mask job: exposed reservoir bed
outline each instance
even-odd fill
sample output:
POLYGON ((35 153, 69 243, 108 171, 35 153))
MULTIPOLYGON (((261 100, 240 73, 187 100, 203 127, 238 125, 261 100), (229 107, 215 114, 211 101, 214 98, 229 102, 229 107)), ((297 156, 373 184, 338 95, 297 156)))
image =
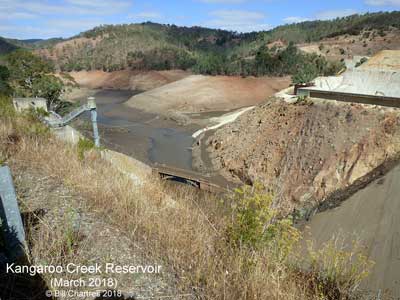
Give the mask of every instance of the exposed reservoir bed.
MULTIPOLYGON (((98 118, 98 122, 103 145, 114 150, 130 155, 146 163, 154 164, 159 163, 168 165, 183 169, 192 170, 192 153, 191 148, 194 141, 192 135, 194 131, 198 130, 201 126, 192 124, 185 126, 180 126, 175 122, 159 115, 145 112, 129 107, 124 106, 123 103, 138 92, 126 90, 97 90, 94 95, 97 104, 98 118)), ((77 126, 86 134, 91 134, 91 130, 90 126, 79 124, 77 126)))

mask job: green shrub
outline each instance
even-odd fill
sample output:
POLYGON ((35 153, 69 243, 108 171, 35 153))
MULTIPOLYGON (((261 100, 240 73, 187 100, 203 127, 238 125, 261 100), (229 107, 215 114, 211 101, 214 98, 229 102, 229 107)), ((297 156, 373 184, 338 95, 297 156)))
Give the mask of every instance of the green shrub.
POLYGON ((305 96, 298 96, 295 102, 293 103, 296 105, 306 105, 310 106, 314 104, 312 100, 308 97, 304 95, 305 96))
POLYGON ((315 65, 309 64, 305 64, 297 69, 297 71, 293 74, 292 79, 292 83, 295 84, 305 84, 309 83, 318 76, 318 71, 315 65))
POLYGON ((13 117, 15 114, 15 110, 13 106, 11 98, 3 95, 0 95, 0 117, 4 117, 2 118, 9 117, 13 117))
POLYGON ((11 95, 12 91, 8 81, 10 77, 10 73, 7 67, 0 65, 0 95, 11 95))
POLYGON ((20 115, 20 119, 18 123, 17 121, 16 128, 17 132, 26 136, 29 137, 35 138, 40 137, 49 137, 50 133, 50 129, 44 124, 39 120, 39 115, 35 112, 30 111, 28 112, 20 115))
POLYGON ((355 67, 358 67, 364 63, 368 61, 369 60, 365 57, 364 57, 360 59, 360 61, 356 63, 355 67))
POLYGON ((63 84, 61 80, 50 73, 54 72, 54 66, 50 63, 42 59, 38 56, 26 50, 18 50, 6 55, 5 62, 9 71, 8 84, 12 87, 14 95, 20 97, 42 97, 48 100, 48 105, 51 109, 56 111, 60 102, 60 97, 63 91, 63 84))
POLYGON ((314 250, 313 244, 309 241, 308 252, 310 259, 311 272, 319 283, 319 287, 322 293, 328 296, 328 299, 332 298, 330 294, 335 290, 346 299, 356 291, 363 279, 367 277, 374 264, 367 256, 363 254, 363 248, 359 241, 353 241, 351 247, 345 245, 344 238, 339 235, 333 237, 318 250, 314 250))
POLYGON ((268 248, 278 261, 282 261, 286 259, 295 245, 300 240, 300 233, 293 225, 292 219, 288 218, 279 219, 276 210, 272 207, 273 201, 273 195, 269 192, 260 184, 256 183, 253 187, 247 186, 236 189, 232 199, 231 218, 227 231, 227 239, 232 246, 237 247, 242 247, 254 249, 268 248))
POLYGON ((77 145, 78 156, 80 160, 83 160, 84 158, 85 152, 95 148, 95 145, 93 141, 85 138, 80 138, 77 145))

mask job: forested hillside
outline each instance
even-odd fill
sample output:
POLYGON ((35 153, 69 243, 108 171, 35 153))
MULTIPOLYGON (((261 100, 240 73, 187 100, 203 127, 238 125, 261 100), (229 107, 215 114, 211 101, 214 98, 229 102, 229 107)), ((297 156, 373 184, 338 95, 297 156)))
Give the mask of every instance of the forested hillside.
POLYGON ((262 33, 260 35, 266 39, 273 40, 281 39, 298 43, 318 41, 324 38, 337 36, 346 34, 353 35, 358 35, 362 33, 362 31, 374 29, 383 32, 391 29, 392 28, 400 28, 400 11, 395 11, 393 12, 371 13, 360 15, 357 14, 342 18, 338 18, 334 20, 324 21, 309 21, 277 27, 270 31, 262 33))
POLYGON ((17 49, 18 47, 10 43, 4 39, 0 37, 0 55, 6 54, 12 51, 17 49))
POLYGON ((249 45, 257 40, 257 34, 240 34, 232 32, 195 27, 190 28, 150 23, 138 24, 101 26, 83 33, 72 39, 58 43, 51 47, 46 48, 39 51, 40 55, 53 60, 58 66, 61 71, 97 70, 112 71, 125 69, 148 70, 190 69, 195 72, 203 74, 214 75, 222 74, 227 75, 240 75, 244 76, 253 75, 279 75, 293 74, 301 66, 311 63, 318 74, 324 74, 333 68, 336 72, 340 66, 330 64, 324 58, 314 55, 302 53, 291 43, 287 48, 278 49, 261 46, 255 49, 254 53, 247 53, 243 55, 238 55, 236 50, 244 45, 249 45))
POLYGON ((67 41, 62 42, 41 51, 42 54, 55 60, 63 71, 79 70, 102 69, 106 71, 112 71, 127 68, 161 70, 177 68, 184 69, 193 67, 199 59, 200 55, 211 53, 221 55, 225 55, 228 49, 234 48, 247 36, 221 30, 215 30, 197 27, 188 28, 150 23, 142 24, 118 25, 100 26, 79 35, 67 41))
MULTIPOLYGON (((99 26, 69 39, 31 40, 0 40, 0 51, 8 52, 17 47, 33 49, 43 57, 54 61, 58 69, 62 71, 96 70, 113 71, 126 69, 141 70, 151 70, 188 69, 201 74, 215 75, 220 74, 249 76, 295 74, 306 66, 313 75, 327 75, 340 70, 343 66, 338 62, 327 61, 325 55, 329 50, 317 54, 300 52, 294 45, 322 41, 329 38, 342 36, 353 37, 351 42, 360 41, 359 37, 371 32, 375 35, 382 36, 400 29, 400 12, 386 12, 350 16, 327 21, 310 21, 276 27, 269 31, 242 34, 228 31, 196 27, 180 27, 173 25, 163 25, 149 22, 140 24, 110 25, 99 26)), ((343 59, 343 55, 335 58, 343 59)), ((363 40, 363 47, 367 46, 363 40)))

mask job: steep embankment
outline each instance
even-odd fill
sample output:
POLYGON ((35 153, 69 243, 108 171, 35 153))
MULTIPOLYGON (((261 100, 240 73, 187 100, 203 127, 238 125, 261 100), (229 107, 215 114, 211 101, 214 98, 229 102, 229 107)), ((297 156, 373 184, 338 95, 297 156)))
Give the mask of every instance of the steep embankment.
POLYGON ((316 246, 320 247, 334 236, 344 239, 344 243, 348 248, 354 240, 360 240, 365 248, 365 254, 376 263, 363 284, 363 288, 367 288, 372 291, 388 291, 393 298, 382 297, 382 299, 398 299, 400 292, 399 280, 400 276, 400 229, 400 220, 399 216, 400 206, 399 196, 400 190, 400 167, 398 166, 385 175, 356 193, 335 209, 325 211, 314 216, 307 227, 305 239, 310 239, 316 242, 316 246))
POLYGON ((395 158, 400 150, 400 116, 394 110, 318 100, 314 100, 314 105, 289 104, 277 99, 272 100, 243 115, 235 122, 219 130, 206 141, 213 165, 231 180, 239 180, 249 183, 260 181, 274 189, 280 204, 285 211, 289 211, 296 207, 315 205, 336 191, 346 188, 364 178, 374 169, 395 158))
POLYGON ((192 113, 206 111, 223 111, 245 106, 250 106, 261 102, 279 90, 286 87, 291 83, 289 77, 265 77, 257 78, 253 77, 243 78, 239 77, 217 76, 213 77, 209 76, 194 75, 184 79, 144 93, 136 95, 129 100, 125 105, 147 111, 164 114, 169 110, 173 110, 192 113))

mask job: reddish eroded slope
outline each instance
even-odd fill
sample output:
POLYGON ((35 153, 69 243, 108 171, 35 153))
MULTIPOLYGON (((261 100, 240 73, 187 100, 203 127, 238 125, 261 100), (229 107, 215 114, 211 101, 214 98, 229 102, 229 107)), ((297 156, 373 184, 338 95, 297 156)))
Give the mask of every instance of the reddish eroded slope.
POLYGON ((316 100, 313 105, 289 104, 276 98, 241 116, 237 121, 220 129, 206 141, 214 167, 221 170, 222 174, 229 179, 249 183, 257 180, 274 189, 283 211, 288 212, 295 208, 319 204, 334 192, 346 188, 362 179, 367 180, 370 172, 385 163, 395 159, 400 149, 400 115, 391 109, 316 100))
POLYGON ((71 72, 69 73, 80 86, 92 89, 97 89, 102 88, 107 89, 119 89, 134 90, 147 91, 184 78, 190 75, 190 72, 179 70, 157 71, 141 71, 125 70, 110 72, 98 71, 87 71, 71 72))
POLYGON ((302 51, 310 53, 316 53, 324 56, 331 60, 339 60, 353 57, 354 56, 371 56, 383 50, 397 50, 400 46, 400 29, 391 29, 390 31, 386 31, 381 33, 377 30, 365 31, 358 35, 342 35, 330 38, 325 38, 318 42, 306 43, 297 45, 302 51))

